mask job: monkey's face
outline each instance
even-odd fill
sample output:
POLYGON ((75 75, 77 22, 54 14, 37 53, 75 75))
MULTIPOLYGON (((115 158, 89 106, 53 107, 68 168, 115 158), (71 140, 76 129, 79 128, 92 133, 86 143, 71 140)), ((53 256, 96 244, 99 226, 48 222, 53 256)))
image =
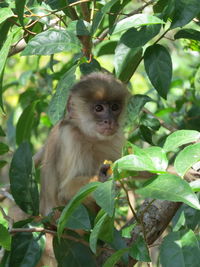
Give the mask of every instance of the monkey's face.
POLYGON ((96 103, 92 105, 92 112, 94 119, 96 123, 96 128, 95 126, 97 133, 98 133, 103 136, 111 136, 115 134, 119 127, 119 118, 121 111, 121 103, 118 101, 111 101, 109 102, 96 102, 96 103))

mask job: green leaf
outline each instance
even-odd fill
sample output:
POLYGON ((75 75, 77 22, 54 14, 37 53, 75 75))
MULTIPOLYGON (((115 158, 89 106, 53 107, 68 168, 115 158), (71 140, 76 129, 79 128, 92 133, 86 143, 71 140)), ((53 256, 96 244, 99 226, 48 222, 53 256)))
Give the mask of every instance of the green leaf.
POLYGON ((193 142, 195 142, 200 138, 200 134, 198 131, 192 130, 178 130, 171 134, 167 137, 165 142, 163 148, 166 152, 173 151, 174 151, 179 147, 186 144, 193 142))
POLYGON ((109 257, 103 265, 102 267, 112 267, 116 266, 116 264, 122 257, 125 253, 128 253, 126 252, 130 250, 127 248, 122 248, 124 249, 120 249, 114 253, 113 253, 111 257, 109 257))
POLYGON ((183 202, 192 207, 196 209, 200 209, 200 205, 198 199, 187 182, 179 177, 175 175, 169 174, 161 174, 161 175, 148 181, 144 187, 140 189, 136 190, 136 192, 146 198, 152 198, 171 201, 179 202, 183 202))
POLYGON ((69 31, 65 30, 50 29, 48 30, 38 34, 30 40, 23 52, 21 54, 22 56, 29 55, 49 55, 60 52, 65 51, 71 52, 74 49, 78 51, 80 51, 80 47, 79 41, 75 34, 69 31))
POLYGON ((24 141, 29 141, 31 136, 31 132, 33 127, 35 115, 35 110, 36 106, 39 101, 35 101, 26 107, 22 113, 17 123, 16 128, 16 141, 18 145, 22 143, 24 141))
POLYGON ((5 144, 1 142, 0 143, 0 155, 7 153, 9 151, 9 147, 5 144))
POLYGON ((59 219, 57 229, 59 239, 70 217, 74 211, 83 200, 99 186, 100 182, 93 182, 95 183, 90 183, 80 189, 78 193, 72 198, 68 204, 64 209, 59 219))
POLYGON ((5 42, 0 51, 0 75, 1 75, 5 65, 7 58, 10 48, 11 44, 12 44, 13 36, 15 32, 16 31, 14 31, 10 33, 7 38, 5 42))
POLYGON ((107 55, 114 54, 115 52, 116 47, 117 45, 117 41, 110 41, 101 46, 99 50, 98 51, 97 56, 99 57, 103 55, 107 55))
POLYGON ((11 9, 12 8, 6 7, 4 8, 0 8, 0 24, 8 18, 13 16, 14 14, 11 9))
POLYGON ((68 267, 85 267, 83 266, 92 267, 96 267, 97 265, 96 263, 93 255, 88 247, 79 242, 72 241, 65 238, 61 238, 60 240, 56 237, 54 237, 53 242, 53 246, 56 259, 58 263, 58 266, 63 267, 67 266, 68 267))
POLYGON ((49 105, 48 114, 49 117, 52 123, 54 124, 60 120, 63 117, 67 102, 67 97, 69 93, 69 91, 74 84, 76 80, 76 76, 75 73, 77 66, 78 65, 75 65, 66 72, 60 79, 60 80, 57 85, 55 94, 53 96, 49 105))
POLYGON ((138 236, 138 237, 134 242, 132 246, 130 248, 129 252, 130 256, 138 261, 149 262, 151 261, 149 254, 148 248, 145 242, 143 237, 142 236, 138 236))
POLYGON ((170 87, 172 75, 172 63, 170 55, 165 47, 162 46, 158 44, 154 44, 156 45, 149 46, 146 50, 144 54, 144 59, 145 69, 150 80, 152 84, 155 88, 159 94, 161 96, 166 99, 167 95, 168 92, 170 87))
POLYGON ((37 264, 41 256, 42 250, 34 237, 32 233, 24 232, 20 233, 15 234, 12 238, 11 249, 10 257, 9 266, 22 267, 35 267, 37 264))
POLYGON ((130 79, 134 73, 138 66, 141 60, 143 51, 142 48, 139 47, 135 48, 130 48, 124 44, 123 43, 119 43, 116 48, 115 53, 114 63, 116 75, 117 79, 118 78, 125 83, 127 83, 130 79))
POLYGON ((0 136, 5 137, 6 135, 1 126, 0 127, 0 136))
POLYGON ((138 117, 140 112, 146 103, 152 101, 152 99, 146 95, 142 95, 138 94, 137 95, 131 96, 128 102, 127 109, 127 122, 130 123, 130 124, 135 122, 138 117))
POLYGON ((165 172, 168 164, 165 152, 159 147, 150 147, 146 149, 140 149, 140 148, 133 145, 132 144, 133 153, 135 154, 125 156, 115 162, 113 166, 114 172, 116 168, 118 172, 124 171, 141 171, 160 172, 165 172))
POLYGON ((90 247, 93 253, 96 253, 96 249, 98 238, 103 227, 103 226, 105 223, 108 217, 109 216, 105 213, 98 221, 95 225, 90 235, 89 241, 90 247))
POLYGON ((170 233, 167 237, 165 237, 163 241, 161 246, 160 257, 161 263, 163 267, 170 267, 174 266, 179 267, 199 267, 200 257, 200 250, 198 241, 193 231, 191 230, 182 230, 184 231, 174 232, 170 233))
POLYGON ((179 31, 175 34, 174 38, 177 39, 183 38, 188 39, 200 41, 200 31, 199 31, 192 29, 184 29, 179 31))
POLYGON ((110 31, 110 34, 115 34, 128 29, 135 27, 135 28, 140 27, 147 25, 158 24, 164 24, 164 22, 160 19, 154 16, 145 14, 137 14, 132 16, 131 16, 119 21, 110 31))
POLYGON ((0 169, 4 167, 7 163, 6 161, 2 160, 0 160, 0 169))
POLYGON ((9 232, 6 227, 1 224, 0 225, 0 246, 1 246, 6 250, 10 250, 11 246, 11 236, 9 232))
POLYGON ((193 191, 195 192, 199 192, 200 190, 200 180, 197 180, 190 182, 190 185, 193 191))
POLYGON ((200 10, 199 0, 175 0, 175 9, 173 19, 171 25, 171 29, 173 29, 177 27, 181 27, 187 24, 188 23, 199 14, 200 10))
POLYGON ((77 207, 69 218, 69 219, 66 225, 67 228, 76 229, 83 229, 87 231, 91 229, 91 225, 88 213, 86 208, 82 205, 81 205, 77 207))
POLYGON ((83 75, 85 75, 89 74, 93 72, 96 72, 101 71, 101 67, 98 61, 94 59, 93 59, 88 63, 82 63, 80 66, 80 70, 83 75))
POLYGON ((161 26, 162 25, 147 25, 149 26, 144 26, 139 29, 133 28, 132 28, 128 30, 122 35, 120 39, 120 43, 122 43, 127 46, 131 48, 139 47, 143 46, 150 40, 160 32, 161 26))
POLYGON ((88 36, 90 35, 91 25, 90 23, 81 19, 79 20, 73 21, 69 24, 68 29, 69 31, 73 31, 77 36, 88 36))
POLYGON ((111 217, 113 216, 115 203, 115 192, 114 185, 112 180, 108 181, 107 181, 98 186, 98 187, 93 194, 93 196, 99 206, 111 217))
POLYGON ((91 31, 91 35, 93 35, 96 31, 98 28, 100 24, 107 12, 109 12, 110 8, 119 0, 112 0, 108 2, 102 7, 102 9, 97 12, 93 20, 91 31))
POLYGON ((31 215, 37 216, 39 213, 39 195, 37 185, 34 179, 34 175, 32 171, 32 155, 29 143, 22 143, 16 151, 13 156, 10 168, 10 173, 9 171, 10 178, 11 192, 14 198, 16 203, 22 210, 31 215))
POLYGON ((24 14, 24 9, 26 2, 26 0, 15 0, 16 13, 17 13, 19 20, 21 25, 24 26, 23 16, 24 14))
POLYGON ((174 163, 174 166, 178 174, 183 177, 185 174, 192 166, 193 165, 200 160, 200 143, 195 143, 197 144, 190 145, 183 149, 177 156, 174 163))

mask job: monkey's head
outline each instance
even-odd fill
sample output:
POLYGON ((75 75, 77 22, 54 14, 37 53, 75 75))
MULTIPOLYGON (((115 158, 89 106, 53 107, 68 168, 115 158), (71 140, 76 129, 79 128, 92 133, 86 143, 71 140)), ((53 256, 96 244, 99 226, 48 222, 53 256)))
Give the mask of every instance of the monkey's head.
POLYGON ((69 119, 85 134, 91 137, 101 139, 105 139, 109 138, 115 134, 122 125, 122 119, 124 112, 125 108, 125 104, 129 93, 123 84, 112 76, 104 73, 93 73, 82 78, 78 83, 73 86, 68 104, 69 119))

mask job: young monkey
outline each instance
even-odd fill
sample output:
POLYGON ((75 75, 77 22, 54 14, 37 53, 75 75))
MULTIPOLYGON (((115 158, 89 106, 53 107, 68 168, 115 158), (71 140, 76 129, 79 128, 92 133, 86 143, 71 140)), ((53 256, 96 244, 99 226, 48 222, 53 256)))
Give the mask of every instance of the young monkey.
POLYGON ((41 173, 41 197, 40 206, 41 214, 46 215, 55 207, 65 205, 81 187, 91 181, 98 180, 100 168, 105 160, 109 160, 114 161, 120 157, 121 151, 124 141, 122 130, 123 117, 127 100, 129 93, 123 84, 112 76, 108 74, 98 72, 90 74, 84 77, 76 84, 71 88, 67 106, 67 113, 63 119, 54 126, 44 148, 41 173))

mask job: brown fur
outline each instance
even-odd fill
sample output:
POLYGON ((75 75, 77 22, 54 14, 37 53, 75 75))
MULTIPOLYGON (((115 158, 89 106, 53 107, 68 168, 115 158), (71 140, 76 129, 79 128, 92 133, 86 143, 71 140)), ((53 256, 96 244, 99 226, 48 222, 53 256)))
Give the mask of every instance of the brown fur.
POLYGON ((122 125, 124 110, 123 108, 118 119, 118 129, 112 136, 106 136, 99 134, 96 130, 95 121, 90 106, 94 101, 106 101, 119 100, 123 107, 128 94, 127 91, 122 84, 110 75, 99 73, 94 73, 85 77, 72 88, 70 96, 69 112, 52 130, 45 146, 44 154, 42 163, 41 178, 41 212, 44 216, 49 213, 53 207, 65 205, 81 187, 97 177, 101 166, 105 160, 109 160, 114 161, 120 157, 122 147, 124 140, 122 129, 122 125))

